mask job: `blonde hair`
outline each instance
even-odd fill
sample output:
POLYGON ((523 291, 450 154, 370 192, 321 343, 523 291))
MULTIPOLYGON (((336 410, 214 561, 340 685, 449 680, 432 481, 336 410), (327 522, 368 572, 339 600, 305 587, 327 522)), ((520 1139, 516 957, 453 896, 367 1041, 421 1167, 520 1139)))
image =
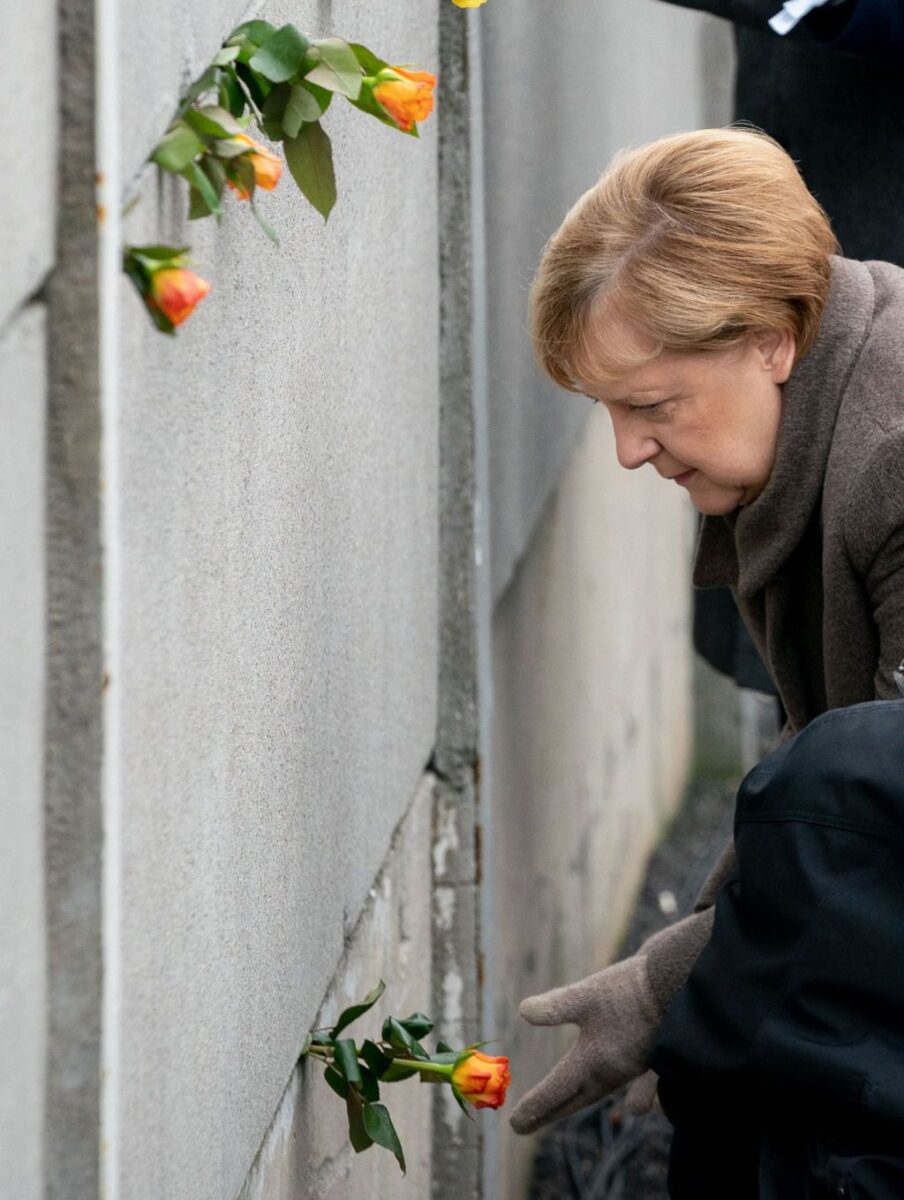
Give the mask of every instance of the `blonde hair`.
POLYGON ((531 333, 540 365, 562 387, 578 392, 578 379, 614 375, 667 351, 697 352, 722 349, 741 342, 755 329, 788 329, 794 337, 798 359, 810 348, 822 317, 830 282, 830 257, 839 247, 824 211, 806 187, 791 157, 771 138, 756 129, 732 127, 674 135, 617 155, 597 183, 577 201, 543 252, 531 292, 531 333), (613 318, 620 318, 654 348, 641 350, 613 318))

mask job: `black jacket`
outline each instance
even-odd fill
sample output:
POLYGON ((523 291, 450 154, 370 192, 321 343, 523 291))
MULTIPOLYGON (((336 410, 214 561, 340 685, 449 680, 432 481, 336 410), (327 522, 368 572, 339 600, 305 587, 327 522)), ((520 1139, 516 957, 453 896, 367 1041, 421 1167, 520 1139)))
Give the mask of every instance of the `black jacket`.
POLYGON ((735 826, 737 876, 718 895, 712 936, 684 987, 676 994, 660 1029, 650 1064, 666 1082, 716 1110, 740 1097, 760 1097, 763 1119, 852 1126, 874 1131, 894 1129, 901 1148, 904 1140, 904 701, 881 701, 833 710, 813 720, 802 732, 763 760, 744 780, 738 793, 735 826))

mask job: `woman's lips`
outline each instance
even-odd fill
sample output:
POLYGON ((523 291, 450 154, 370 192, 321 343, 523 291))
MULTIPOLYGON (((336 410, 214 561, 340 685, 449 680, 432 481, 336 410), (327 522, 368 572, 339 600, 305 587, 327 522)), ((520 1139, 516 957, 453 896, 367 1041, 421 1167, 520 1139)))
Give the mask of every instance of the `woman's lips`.
POLYGON ((696 469, 691 469, 683 473, 672 477, 674 482, 675 482, 682 486, 686 486, 687 484, 696 473, 696 469))

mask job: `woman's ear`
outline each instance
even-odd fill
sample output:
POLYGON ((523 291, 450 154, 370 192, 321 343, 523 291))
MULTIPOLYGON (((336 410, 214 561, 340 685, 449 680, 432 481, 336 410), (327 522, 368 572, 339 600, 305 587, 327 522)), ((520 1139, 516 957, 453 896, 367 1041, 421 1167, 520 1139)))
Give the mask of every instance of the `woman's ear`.
POLYGON ((789 377, 794 365, 796 353, 796 344, 793 334, 787 329, 762 330, 754 335, 754 342, 765 369, 771 371, 774 383, 781 385, 785 383, 789 377))

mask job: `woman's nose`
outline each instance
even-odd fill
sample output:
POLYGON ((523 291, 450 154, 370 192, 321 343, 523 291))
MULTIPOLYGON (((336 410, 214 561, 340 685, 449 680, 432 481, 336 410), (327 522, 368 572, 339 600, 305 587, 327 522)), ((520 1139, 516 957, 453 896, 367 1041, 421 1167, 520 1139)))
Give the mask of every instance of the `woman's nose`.
POLYGON ((659 441, 640 430, 629 420, 613 418, 613 427, 616 444, 616 453, 619 464, 625 469, 636 469, 652 459, 661 449, 659 441))

